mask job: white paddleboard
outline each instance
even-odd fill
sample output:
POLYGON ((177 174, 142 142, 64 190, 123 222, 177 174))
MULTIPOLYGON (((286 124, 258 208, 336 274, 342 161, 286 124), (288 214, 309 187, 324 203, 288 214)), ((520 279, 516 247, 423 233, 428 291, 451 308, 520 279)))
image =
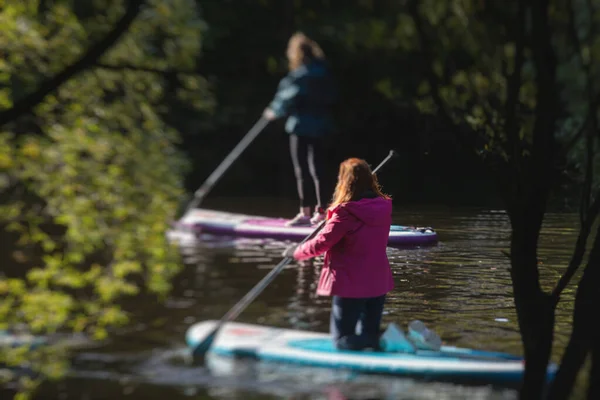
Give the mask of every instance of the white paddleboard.
MULTIPOLYGON (((521 381, 524 367, 522 358, 505 353, 489 352, 443 345, 439 352, 420 350, 415 354, 360 351, 343 351, 335 349, 329 334, 297 330, 276 328, 258 325, 231 322, 225 324, 215 338, 208 353, 232 357, 248 357, 266 361, 339 369, 354 370, 361 372, 439 378, 459 377, 475 380, 516 382, 521 381)), ((216 321, 204 321, 191 326, 186 334, 186 342, 192 350, 215 327, 216 321)), ((549 377, 553 376, 557 366, 551 365, 548 371, 549 377)))

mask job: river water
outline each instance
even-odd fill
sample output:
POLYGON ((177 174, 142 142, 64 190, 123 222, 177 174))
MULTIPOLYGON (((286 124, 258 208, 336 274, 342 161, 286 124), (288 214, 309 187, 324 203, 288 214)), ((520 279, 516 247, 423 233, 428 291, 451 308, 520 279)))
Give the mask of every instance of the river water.
MULTIPOLYGON (((73 361, 72 373, 64 380, 43 385, 37 399, 203 399, 403 399, 514 399, 515 389, 430 382, 402 378, 366 376, 322 369, 277 366, 249 361, 215 360, 207 366, 193 366, 186 362, 184 335, 189 326, 197 321, 219 318, 281 260, 281 252, 287 243, 266 240, 202 237, 200 241, 182 246, 186 267, 176 281, 174 290, 165 304, 142 302, 135 305, 134 326, 102 345, 80 351, 73 361)), ((445 342, 452 345, 521 354, 521 346, 513 304, 508 260, 501 250, 508 250, 510 227, 505 213, 501 210, 447 207, 416 208, 395 206, 394 224, 432 226, 438 233, 440 241, 436 246, 408 249, 388 249, 397 288, 389 295, 383 323, 396 322, 405 327, 410 320, 419 319, 435 330, 445 342)), ((318 264, 302 268, 292 264, 238 317, 237 321, 327 332, 330 307, 328 298, 317 297, 314 293, 319 271, 318 264)), ((547 214, 540 244, 540 268, 544 288, 552 288, 569 260, 578 231, 577 216, 573 214, 547 214)), ((218 209, 259 215, 280 216, 293 213, 293 208, 272 199, 246 203, 218 201, 208 205, 218 209)), ((574 289, 573 284, 566 290, 558 309, 554 361, 558 362, 569 335, 574 289)))

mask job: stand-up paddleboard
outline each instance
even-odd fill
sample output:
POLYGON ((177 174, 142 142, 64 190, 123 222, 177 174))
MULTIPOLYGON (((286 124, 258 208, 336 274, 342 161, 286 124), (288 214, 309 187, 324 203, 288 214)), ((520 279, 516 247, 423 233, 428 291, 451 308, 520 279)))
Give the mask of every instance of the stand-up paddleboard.
MULTIPOLYGON (((455 378, 493 382, 516 383, 522 379, 524 368, 523 358, 508 354, 445 346, 439 351, 418 350, 416 354, 361 351, 344 351, 335 349, 329 334, 297 330, 276 328, 258 325, 226 322, 210 348, 209 354, 231 357, 246 357, 266 361, 335 369, 354 370, 360 372, 444 379, 455 378)), ((191 326, 186 333, 186 343, 193 350, 218 321, 204 321, 191 326)), ((557 367, 553 363, 548 369, 548 378, 552 379, 557 367)))
MULTIPOLYGON (((194 209, 189 211, 178 221, 174 225, 175 229, 180 228, 213 234, 257 238, 270 238, 284 240, 301 241, 314 230, 316 226, 297 226, 289 227, 285 225, 288 219, 263 217, 205 209, 194 209)), ((391 225, 388 245, 396 247, 435 244, 437 241, 437 233, 431 228, 415 228, 397 225, 391 225)))
POLYGON ((30 334, 18 333, 13 333, 9 331, 5 330, 0 330, 0 348, 15 348, 25 346, 31 349, 34 349, 47 344, 48 342, 46 338, 41 336, 35 336, 30 334))

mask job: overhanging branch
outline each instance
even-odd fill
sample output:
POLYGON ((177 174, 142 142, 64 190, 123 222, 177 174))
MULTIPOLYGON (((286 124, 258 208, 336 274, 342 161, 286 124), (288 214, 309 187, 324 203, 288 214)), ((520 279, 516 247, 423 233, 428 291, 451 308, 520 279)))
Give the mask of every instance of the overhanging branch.
POLYGON ((139 13, 144 0, 129 0, 125 13, 110 32, 101 40, 89 48, 89 50, 78 60, 65 68, 55 76, 45 81, 33 92, 16 101, 12 107, 4 111, 0 112, 0 127, 19 118, 20 116, 29 112, 36 106, 42 102, 46 96, 54 91, 79 73, 90 67, 114 45, 128 29, 139 13))
POLYGON ((163 75, 173 74, 196 75, 200 75, 199 71, 189 70, 181 70, 169 68, 165 69, 155 68, 130 64, 109 64, 98 62, 94 64, 95 67, 107 70, 118 71, 124 71, 143 72, 156 74, 163 75))

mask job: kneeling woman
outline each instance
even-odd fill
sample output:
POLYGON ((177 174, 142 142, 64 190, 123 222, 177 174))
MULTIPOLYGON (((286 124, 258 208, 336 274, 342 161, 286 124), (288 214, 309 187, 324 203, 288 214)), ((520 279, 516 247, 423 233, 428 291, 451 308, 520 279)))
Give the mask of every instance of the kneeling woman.
POLYGON ((332 203, 327 211, 327 222, 321 231, 312 239, 297 247, 293 253, 293 257, 298 260, 309 259, 325 253, 324 262, 316 294, 323 296, 332 296, 331 333, 338 349, 357 350, 368 348, 379 349, 380 326, 386 295, 394 287, 393 278, 386 252, 392 217, 392 202, 390 197, 382 193, 376 177, 372 172, 368 164, 362 159, 350 158, 341 163, 336 187, 332 203))

